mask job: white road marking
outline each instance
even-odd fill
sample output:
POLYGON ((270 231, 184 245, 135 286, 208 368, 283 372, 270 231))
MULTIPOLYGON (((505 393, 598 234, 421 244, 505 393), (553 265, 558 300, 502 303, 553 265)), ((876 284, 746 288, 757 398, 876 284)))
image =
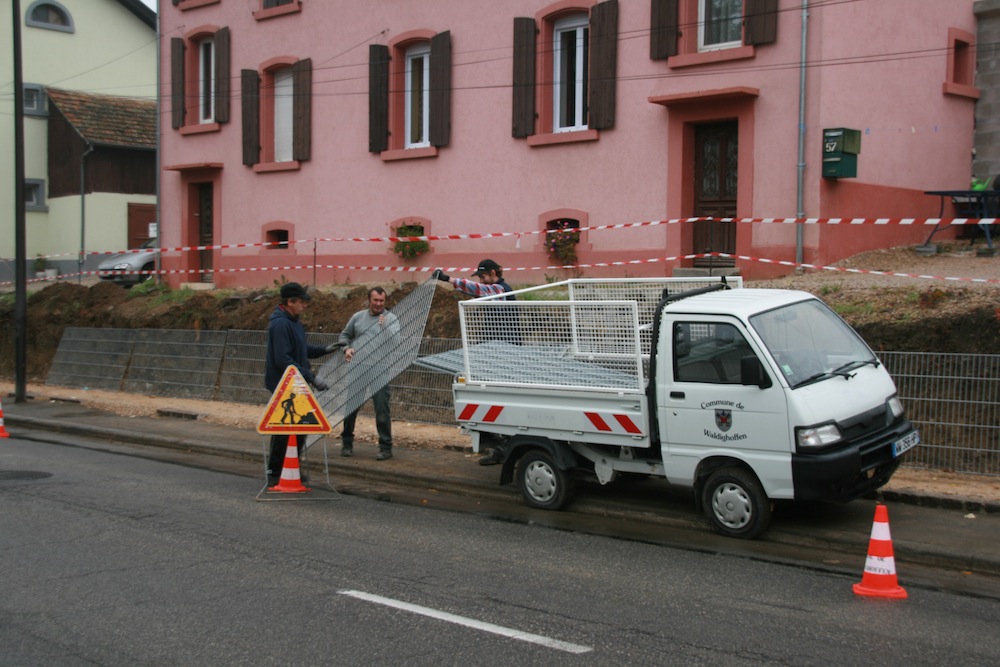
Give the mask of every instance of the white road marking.
POLYGON ((410 612, 510 638, 537 644, 559 650, 576 654, 580 654, 592 651, 592 647, 583 646, 492 624, 465 617, 364 592, 352 590, 340 590, 340 594, 410 612))

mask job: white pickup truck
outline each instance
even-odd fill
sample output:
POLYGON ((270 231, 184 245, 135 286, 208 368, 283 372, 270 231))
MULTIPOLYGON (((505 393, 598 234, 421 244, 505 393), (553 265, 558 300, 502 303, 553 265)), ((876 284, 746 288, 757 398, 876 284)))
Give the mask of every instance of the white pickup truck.
POLYGON ((474 449, 501 445, 507 452, 500 483, 516 480, 528 505, 556 510, 568 502, 577 474, 590 474, 604 485, 623 472, 665 477, 671 484, 693 488, 696 500, 718 531, 733 537, 755 538, 769 526, 773 499, 848 501, 885 485, 899 464, 901 455, 919 442, 919 435, 906 418, 890 375, 858 334, 818 298, 801 291, 743 288, 740 279, 654 279, 570 280, 515 292, 516 301, 488 296, 459 303, 464 348, 451 353, 456 420, 472 437, 474 449))

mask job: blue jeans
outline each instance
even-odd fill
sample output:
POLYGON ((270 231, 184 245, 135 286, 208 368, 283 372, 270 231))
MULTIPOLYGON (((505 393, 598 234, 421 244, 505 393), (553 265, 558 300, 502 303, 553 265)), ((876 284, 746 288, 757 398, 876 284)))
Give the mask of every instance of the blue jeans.
MULTIPOLYGON (((375 392, 372 398, 375 411, 375 416, 380 450, 390 451, 392 447, 391 420, 390 411, 390 400, 391 396, 390 387, 387 385, 375 392)), ((358 412, 357 410, 344 418, 341 438, 343 447, 353 449, 355 424, 358 412)))

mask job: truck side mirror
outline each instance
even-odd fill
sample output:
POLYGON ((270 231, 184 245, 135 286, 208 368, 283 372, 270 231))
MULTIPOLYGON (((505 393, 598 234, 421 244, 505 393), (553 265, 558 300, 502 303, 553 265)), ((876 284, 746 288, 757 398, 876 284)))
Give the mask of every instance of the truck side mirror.
POLYGON ((752 386, 756 385, 762 389, 768 388, 773 385, 770 376, 767 374, 758 358, 753 355, 741 357, 740 369, 741 373, 741 384, 747 386, 752 386))

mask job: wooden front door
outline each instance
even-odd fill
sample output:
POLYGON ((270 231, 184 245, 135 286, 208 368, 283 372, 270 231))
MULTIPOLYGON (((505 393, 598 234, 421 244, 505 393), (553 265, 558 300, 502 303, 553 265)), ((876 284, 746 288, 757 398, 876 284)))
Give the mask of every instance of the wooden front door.
POLYGON ((152 204, 142 204, 129 202, 127 206, 127 248, 132 249, 137 248, 150 238, 150 223, 156 222, 156 206, 152 204))
MULTIPOLYGON (((732 121, 700 125, 695 130, 695 170, 694 217, 734 218, 737 211, 738 122, 732 121)), ((736 222, 700 221, 693 224, 693 253, 721 252, 734 254, 736 250, 736 222)), ((734 258, 695 258, 694 267, 730 267, 735 265, 734 258)))

